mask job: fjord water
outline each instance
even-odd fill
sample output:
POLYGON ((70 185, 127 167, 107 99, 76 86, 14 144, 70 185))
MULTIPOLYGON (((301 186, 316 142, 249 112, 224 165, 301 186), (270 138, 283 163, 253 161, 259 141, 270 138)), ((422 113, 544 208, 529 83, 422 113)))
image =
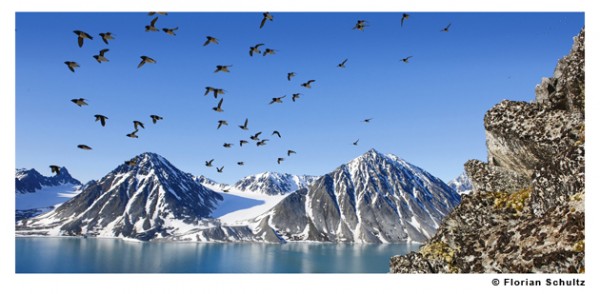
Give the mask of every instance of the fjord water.
POLYGON ((120 239, 25 237, 16 239, 16 273, 385 273, 389 271, 389 260, 392 255, 403 255, 418 249, 419 244, 334 244, 312 243, 265 244, 253 243, 215 243, 211 244, 201 243, 167 242, 133 242, 120 239))

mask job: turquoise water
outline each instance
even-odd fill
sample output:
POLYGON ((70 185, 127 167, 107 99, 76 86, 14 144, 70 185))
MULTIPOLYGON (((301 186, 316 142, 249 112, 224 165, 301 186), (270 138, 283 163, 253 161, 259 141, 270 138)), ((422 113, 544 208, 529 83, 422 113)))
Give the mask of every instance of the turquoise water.
POLYGON ((389 261, 391 256, 404 254, 418 249, 419 245, 411 244, 376 245, 332 244, 299 243, 285 244, 256 244, 252 243, 236 244, 213 244, 170 242, 129 242, 118 239, 74 238, 16 238, 16 273, 385 273, 389 271, 389 261))

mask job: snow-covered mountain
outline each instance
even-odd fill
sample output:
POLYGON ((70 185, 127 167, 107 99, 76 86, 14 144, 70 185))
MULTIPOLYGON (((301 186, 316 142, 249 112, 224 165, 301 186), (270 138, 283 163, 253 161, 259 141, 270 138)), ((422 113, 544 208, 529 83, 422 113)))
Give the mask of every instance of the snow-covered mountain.
POLYGON ((318 177, 314 176, 300 175, 292 175, 287 173, 267 172, 249 176, 243 178, 234 184, 233 188, 242 192, 249 192, 266 195, 285 195, 306 187, 315 181, 318 177))
POLYGON ((33 193, 46 187, 52 187, 61 186, 66 184, 77 185, 81 185, 81 182, 73 178, 65 167, 60 167, 60 174, 49 177, 44 176, 34 169, 17 169, 15 175, 15 189, 17 194, 33 193))
POLYGON ((465 172, 459 175, 459 176, 447 183, 449 187, 450 187, 455 191, 460 194, 466 193, 470 193, 473 189, 472 184, 465 172))
POLYGON ((442 181, 423 170, 393 155, 384 155, 371 148, 371 150, 328 174, 319 178, 311 185, 289 195, 269 211, 254 219, 252 226, 254 233, 270 241, 316 241, 374 243, 396 243, 408 241, 423 242, 433 236, 442 219, 460 202, 460 196, 442 181))
POLYGON ((90 182, 80 194, 52 211, 28 220, 17 223, 17 234, 73 235, 93 234, 102 236, 129 237, 145 240, 166 237, 187 232, 193 228, 213 226, 212 221, 206 219, 215 208, 218 202, 223 200, 221 195, 210 190, 197 183, 192 175, 179 170, 161 156, 153 153, 143 153, 135 158, 136 163, 131 166, 124 163, 96 182, 90 182))

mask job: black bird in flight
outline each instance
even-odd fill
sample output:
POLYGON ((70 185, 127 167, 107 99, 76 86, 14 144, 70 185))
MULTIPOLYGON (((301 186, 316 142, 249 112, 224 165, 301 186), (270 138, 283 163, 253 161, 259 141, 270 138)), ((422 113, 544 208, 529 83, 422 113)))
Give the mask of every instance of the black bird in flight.
POLYGON ((140 56, 141 60, 142 59, 140 63, 138 64, 137 68, 141 68, 144 64, 149 63, 155 63, 157 62, 153 59, 147 56, 140 56))
POLYGON ((289 81, 291 81, 291 78, 295 76, 297 74, 294 72, 289 72, 287 75, 288 82, 289 81))
POLYGON ((276 51, 275 49, 268 48, 267 47, 263 53, 263 56, 269 55, 273 55, 277 52, 276 51))
POLYGON ((218 121, 218 125, 217 129, 218 129, 223 125, 228 125, 228 122, 225 120, 220 120, 218 121))
POLYGON ((261 54, 261 49, 260 51, 259 47, 265 45, 262 43, 258 44, 257 44, 251 47, 250 46, 250 50, 249 52, 250 56, 253 56, 254 52, 255 53, 261 54))
POLYGON ((286 95, 280 97, 276 97, 272 98, 272 101, 268 104, 279 103, 283 103, 282 99, 286 97, 286 95))
POLYGON ((84 105, 88 105, 84 98, 79 98, 77 99, 71 99, 71 101, 80 107, 84 105))
POLYGON ((217 65, 215 70, 214 73, 221 72, 228 72, 229 74, 230 70, 229 72, 229 67, 232 67, 232 65, 217 65))
POLYGON ((282 157, 278 158, 277 159, 277 163, 280 164, 283 160, 284 162, 284 158, 280 158, 282 157))
POLYGON ((349 59, 344 59, 340 64, 339 62, 338 67, 341 68, 345 68, 345 64, 348 60, 349 59))
POLYGON ((260 140, 259 137, 260 134, 262 134, 262 132, 259 132, 254 135, 249 138, 256 141, 260 140))
POLYGON ((57 176, 60 175, 60 167, 56 165, 52 165, 48 166, 50 167, 52 173, 56 173, 57 176))
POLYGON ((405 20, 409 18, 409 14, 405 13, 403 13, 401 20, 401 26, 403 26, 404 19, 405 20))
POLYGON ((216 168, 218 173, 222 173, 224 168, 224 166, 220 167, 222 168, 217 168, 219 167, 216 168))
POLYGON ((126 135, 127 136, 131 138, 137 138, 139 137, 135 134, 139 131, 137 129, 133 131, 133 132, 126 135))
POLYGON ((154 14, 165 15, 165 16, 169 14, 166 12, 149 12, 148 15, 151 16, 156 15, 154 14))
POLYGON ((232 144, 230 143, 225 143, 224 142, 223 147, 227 148, 231 148, 232 144))
POLYGON ((223 98, 221 98, 220 101, 219 101, 217 106, 212 108, 214 111, 219 112, 223 112, 224 110, 222 108, 223 98))
POLYGON ((244 162, 242 161, 236 163, 240 166, 243 166, 244 164, 244 162))
POLYGON ((359 139, 357 139, 354 143, 353 141, 353 145, 357 146, 358 145, 359 139))
POLYGON ((295 154, 297 153, 293 150, 288 150, 287 152, 287 156, 290 156, 291 154, 295 154))
POLYGON ((414 57, 413 56, 409 56, 400 60, 406 63, 408 63, 410 58, 414 57))
POLYGON ((267 144, 265 143, 270 140, 267 139, 263 139, 259 141, 255 144, 258 146, 262 146, 267 144))
POLYGON ((209 87, 205 87, 206 90, 204 95, 206 96, 207 95, 211 92, 213 92, 215 100, 218 96, 218 94, 223 94, 225 93, 224 89, 220 89, 208 86, 209 87))
POLYGON ((373 119, 371 118, 367 118, 369 119, 364 119, 363 122, 368 123, 373 119))
POLYGON ((311 83, 317 81, 315 80, 310 80, 305 83, 302 83, 301 85, 302 87, 311 88, 311 83))
POLYGON ((303 94, 299 93, 295 93, 293 94, 292 95, 292 101, 294 102, 297 100, 295 99, 299 99, 301 97, 299 96, 303 94))
POLYGON ((353 28, 353 29, 357 29, 358 30, 363 31, 366 26, 367 26, 366 24, 366 20, 358 20, 356 24, 353 28))
POLYGON ((210 43, 219 44, 217 39, 211 36, 206 36, 206 40, 207 39, 204 43, 203 46, 206 46, 210 44, 210 43))
POLYGON ((446 27, 441 30, 441 32, 448 32, 451 25, 451 23, 449 23, 446 27))
POLYGON ((272 135, 277 135, 280 139, 281 137, 281 133, 280 135, 279 131, 275 130, 272 132, 272 135))
POLYGON ((167 34, 174 36, 176 36, 175 31, 178 30, 178 27, 174 27, 176 28, 163 28, 162 30, 167 34))
POLYGON ((244 140, 240 140, 239 143, 241 148, 243 145, 244 144, 248 143, 248 141, 244 140))
POLYGON ((113 37, 111 32, 105 32, 107 33, 102 33, 98 34, 100 35, 102 39, 105 44, 109 44, 108 40, 114 40, 114 37, 113 37))
POLYGON ((75 68, 80 67, 78 63, 74 61, 65 61, 64 63, 67 65, 70 71, 75 72, 75 68))
POLYGON ((137 163, 137 157, 135 157, 130 160, 123 162, 127 165, 131 167, 136 165, 137 163))
POLYGON ((248 119, 246 118, 244 123, 243 125, 239 125, 239 127, 243 130, 248 130, 248 126, 247 128, 248 123, 248 119))
POLYGON ((162 120, 163 118, 163 117, 156 115, 152 114, 154 115, 150 115, 150 117, 152 120, 153 124, 157 124, 156 123, 158 120, 162 120))
POLYGON ((92 148, 86 145, 82 144, 78 145, 77 144, 77 148, 79 148, 85 150, 92 150, 92 148))
POLYGON ((106 123, 106 120, 109 118, 105 116, 100 114, 96 114, 95 116, 94 114, 95 120, 96 121, 100 121, 101 125, 104 127, 106 123))
POLYGON ((263 14, 263 18, 262 20, 259 28, 262 28, 266 22, 268 20, 273 21, 273 16, 268 12, 264 12, 263 14))
POLYGON ((156 27, 155 25, 157 20, 158 20, 158 17, 156 17, 151 21, 150 25, 146 25, 145 27, 145 31, 147 32, 151 31, 153 32, 157 32, 159 31, 156 27))
POLYGON ((212 167, 212 162, 215 160, 213 159, 212 159, 208 161, 205 161, 205 166, 210 167, 212 167))
POLYGON ((74 30, 73 32, 78 36, 78 43, 79 47, 82 47, 84 42, 84 38, 85 40, 86 38, 92 40, 93 38, 93 37, 86 33, 82 31, 78 30, 74 30))
POLYGON ((138 126, 142 128, 145 128, 142 122, 138 121, 133 121, 134 127, 134 128, 137 132, 138 128, 138 126))
POLYGON ((110 61, 104 56, 105 53, 109 51, 109 49, 103 49, 98 53, 100 54, 92 56, 96 59, 96 61, 99 63, 106 62, 110 61))

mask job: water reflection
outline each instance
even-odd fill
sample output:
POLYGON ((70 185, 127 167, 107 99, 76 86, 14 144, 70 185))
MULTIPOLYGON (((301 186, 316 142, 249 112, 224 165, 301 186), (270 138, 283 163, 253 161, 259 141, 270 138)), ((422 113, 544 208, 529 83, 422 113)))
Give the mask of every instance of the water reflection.
POLYGON ((118 239, 42 238, 16 238, 16 273, 23 273, 384 273, 388 271, 389 258, 394 255, 401 255, 418 249, 419 245, 400 244, 388 245, 296 243, 282 244, 256 244, 252 243, 218 244, 171 242, 129 242, 118 239))

